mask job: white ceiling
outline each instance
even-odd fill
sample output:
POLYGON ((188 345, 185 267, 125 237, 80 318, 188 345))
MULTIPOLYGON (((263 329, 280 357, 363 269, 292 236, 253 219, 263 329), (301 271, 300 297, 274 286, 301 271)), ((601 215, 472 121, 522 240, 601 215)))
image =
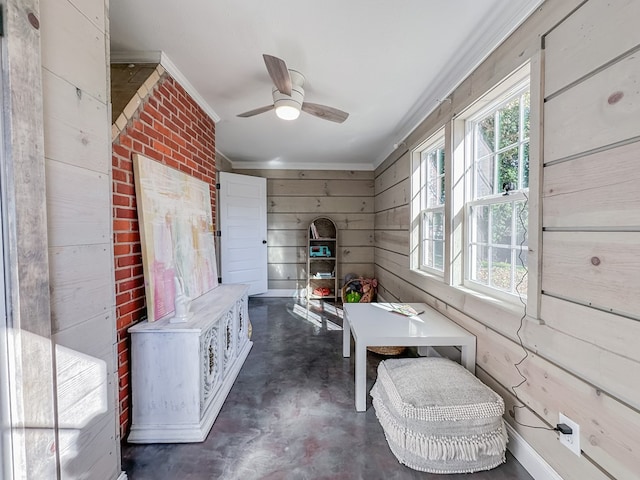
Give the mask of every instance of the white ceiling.
POLYGON ((110 0, 111 54, 119 58, 140 58, 151 52, 162 52, 177 68, 220 119, 216 125, 216 149, 238 168, 270 168, 371 169, 379 165, 427 114, 543 0, 324 0, 320 1, 282 0, 110 0), (251 118, 237 118, 237 114, 272 103, 271 83, 262 58, 263 52, 282 58, 289 67, 305 74, 305 100, 335 107, 351 113, 343 125, 323 120, 304 113, 295 121, 280 120, 270 111, 251 118))

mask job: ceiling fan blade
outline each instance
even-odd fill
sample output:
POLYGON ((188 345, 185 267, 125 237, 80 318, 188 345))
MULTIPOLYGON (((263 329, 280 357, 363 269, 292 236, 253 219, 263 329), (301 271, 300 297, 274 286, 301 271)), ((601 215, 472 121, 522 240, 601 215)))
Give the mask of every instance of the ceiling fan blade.
POLYGON ((288 69, 284 61, 271 55, 263 54, 264 61, 269 74, 274 84, 279 92, 290 96, 292 88, 291 80, 288 69))
POLYGON ((348 118, 349 114, 345 112, 335 108, 323 105, 307 102, 302 103, 302 110, 310 114, 320 118, 338 123, 342 123, 348 118))
POLYGON ((237 115, 237 117, 240 117, 245 118, 254 116, 271 110, 274 108, 274 105, 267 105, 269 106, 264 106, 256 109, 245 112, 237 115))

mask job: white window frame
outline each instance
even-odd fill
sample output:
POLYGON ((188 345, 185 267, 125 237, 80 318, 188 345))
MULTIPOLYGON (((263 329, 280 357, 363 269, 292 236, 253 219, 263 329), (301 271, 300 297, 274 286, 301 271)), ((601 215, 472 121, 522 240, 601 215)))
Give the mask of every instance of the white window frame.
MULTIPOLYGON (((520 287, 519 292, 507 291, 491 286, 491 252, 496 248, 509 248, 511 264, 511 286, 518 288, 516 273, 524 258, 525 267, 529 270, 526 258, 528 251, 527 241, 521 246, 517 235, 519 221, 525 220, 524 230, 528 233, 528 214, 526 219, 512 212, 511 225, 511 241, 509 245, 500 245, 492 243, 490 238, 485 242, 477 242, 472 233, 473 223, 472 210, 480 207, 510 203, 514 206, 523 201, 528 208, 528 188, 517 188, 523 183, 523 169, 519 167, 519 177, 517 187, 506 196, 497 188, 498 170, 494 165, 493 170, 494 191, 490 194, 479 198, 473 198, 476 178, 475 146, 475 127, 480 119, 486 118, 488 113, 498 110, 516 97, 530 90, 529 68, 523 70, 526 75, 523 80, 521 74, 518 83, 509 82, 510 86, 506 88, 499 88, 490 94, 490 99, 483 99, 483 106, 465 118, 465 164, 466 170, 465 181, 466 199, 464 207, 465 224, 464 235, 464 267, 463 286, 490 296, 511 302, 526 301, 527 292, 520 287), (475 266, 474 248, 479 245, 487 247, 487 266, 489 278, 486 285, 472 279, 475 266)), ((529 180, 531 175, 531 114, 529 115, 529 136, 525 141, 520 127, 518 141, 520 164, 525 143, 529 145, 529 180)), ((496 155, 513 147, 495 148, 491 155, 496 155)), ((523 112, 521 108, 520 118, 522 126, 523 112)), ((491 223, 487 230, 491 233, 491 223)), ((490 215, 488 222, 492 221, 490 215)))
POLYGON ((412 270, 433 275, 442 278, 446 267, 446 252, 447 244, 446 227, 447 217, 445 205, 445 199, 449 195, 445 181, 447 166, 447 162, 445 146, 445 132, 443 127, 412 151, 412 204, 413 233, 411 237, 412 260, 411 265, 412 270), (425 238, 427 231, 427 216, 441 215, 442 221, 442 239, 425 238), (429 171, 427 167, 428 154, 441 151, 442 173, 438 172, 435 179, 429 178, 429 171), (432 260, 435 260, 435 245, 438 241, 442 243, 441 251, 442 259, 442 269, 428 265, 427 252, 433 252, 432 260), (429 200, 433 197, 428 194, 429 183, 436 187, 436 204, 429 200), (427 244, 431 248, 426 248, 427 244))

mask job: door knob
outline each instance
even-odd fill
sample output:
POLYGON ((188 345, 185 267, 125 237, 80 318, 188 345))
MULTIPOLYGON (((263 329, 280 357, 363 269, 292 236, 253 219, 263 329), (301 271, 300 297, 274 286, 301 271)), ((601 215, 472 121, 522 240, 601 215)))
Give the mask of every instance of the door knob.
POLYGON ((265 240, 262 241, 263 244, 267 244, 267 241, 265 240))

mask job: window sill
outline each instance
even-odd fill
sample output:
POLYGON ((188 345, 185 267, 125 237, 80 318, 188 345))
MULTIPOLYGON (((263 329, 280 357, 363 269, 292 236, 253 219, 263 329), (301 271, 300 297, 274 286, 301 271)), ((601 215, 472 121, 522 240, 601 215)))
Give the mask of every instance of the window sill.
MULTIPOLYGON (((489 295, 470 288, 465 286, 456 286, 455 288, 467 295, 481 302, 489 304, 504 311, 509 314, 513 315, 520 318, 526 313, 525 306, 516 298, 512 301, 507 300, 489 295)), ((540 320, 527 316, 528 319, 540 323, 540 320)))
POLYGON ((431 279, 437 281, 444 283, 444 273, 440 273, 432 272, 424 270, 416 269, 411 269, 411 272, 425 278, 431 279))

